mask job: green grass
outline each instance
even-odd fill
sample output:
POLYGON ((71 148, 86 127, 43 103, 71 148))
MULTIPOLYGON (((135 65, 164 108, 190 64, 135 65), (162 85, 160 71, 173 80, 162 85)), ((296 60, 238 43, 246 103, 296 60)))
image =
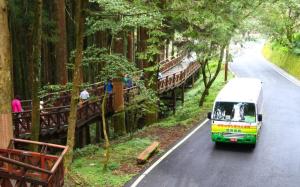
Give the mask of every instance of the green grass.
POLYGON ((81 179, 84 180, 84 186, 121 186, 131 179, 135 174, 118 173, 114 173, 115 170, 119 168, 122 163, 127 163, 128 165, 132 165, 136 163, 136 156, 148 146, 151 144, 152 140, 148 138, 136 138, 131 140, 117 144, 112 146, 111 151, 111 156, 108 167, 108 171, 104 172, 103 169, 103 150, 101 147, 94 145, 90 145, 83 148, 75 151, 75 158, 72 164, 72 174, 75 176, 80 176, 81 179))
MULTIPOLYGON (((80 186, 122 186, 133 177, 137 173, 131 173, 117 172, 122 164, 127 164, 128 166, 132 166, 136 164, 136 156, 152 143, 157 137, 152 135, 142 138, 136 138, 130 139, 127 137, 120 137, 112 146, 111 153, 111 157, 109 162, 108 171, 104 172, 103 169, 103 150, 101 147, 94 145, 90 145, 75 151, 74 158, 75 158, 72 164, 71 173, 76 178, 81 181, 85 181, 80 186)), ((206 117, 206 113, 211 110, 215 98, 219 91, 224 85, 224 71, 221 71, 218 77, 211 88, 208 96, 207 96, 203 107, 199 107, 199 102, 201 93, 203 90, 203 83, 199 80, 194 84, 194 88, 188 90, 185 94, 185 102, 183 107, 179 105, 176 111, 176 115, 172 115, 160 121, 152 126, 157 126, 167 128, 171 128, 177 125, 183 125, 189 127, 202 120, 206 117)), ((233 78, 233 75, 229 73, 229 78, 233 78)), ((146 130, 149 127, 146 127, 140 131, 146 130)))
POLYGON ((289 51, 286 47, 282 47, 278 45, 268 43, 268 44, 265 45, 263 51, 263 55, 270 61, 286 71, 290 74, 294 76, 299 79, 300 79, 300 56, 295 55, 290 52, 289 51))

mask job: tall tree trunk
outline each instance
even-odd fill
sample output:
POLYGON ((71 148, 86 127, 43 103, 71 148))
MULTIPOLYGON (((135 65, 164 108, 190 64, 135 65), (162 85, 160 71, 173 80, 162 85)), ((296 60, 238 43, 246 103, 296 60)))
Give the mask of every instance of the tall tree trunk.
POLYGON ((125 135, 126 133, 125 115, 124 106, 124 95, 123 84, 122 80, 116 79, 114 79, 113 82, 113 92, 114 98, 113 102, 114 114, 112 117, 112 122, 114 129, 114 131, 115 135, 120 136, 125 135))
POLYGON ((128 61, 133 62, 134 60, 134 36, 133 38, 134 33, 133 32, 129 31, 127 35, 127 57, 128 61))
POLYGON ((203 106, 203 104, 205 100, 205 98, 208 94, 210 88, 217 77, 218 76, 221 69, 221 67, 224 55, 225 45, 224 45, 222 46, 221 46, 219 58, 217 67, 213 76, 212 77, 207 79, 206 70, 206 66, 208 66, 208 62, 207 60, 206 64, 201 67, 202 68, 202 72, 204 85, 204 90, 200 98, 199 105, 199 106, 203 106))
POLYGON ((43 56, 41 64, 42 69, 41 74, 41 80, 42 84, 47 84, 51 82, 50 75, 52 74, 51 71, 51 67, 49 59, 49 53, 48 42, 44 40, 42 42, 42 55, 43 53, 42 58, 43 56))
POLYGON ((40 122, 40 100, 38 96, 38 94, 40 87, 40 78, 41 56, 41 47, 42 25, 42 11, 43 1, 41 0, 36 0, 35 7, 34 16, 35 18, 33 28, 33 51, 32 76, 32 115, 31 113, 32 118, 31 123, 32 121, 31 139, 37 141, 39 140, 40 122))
MULTIPOLYGON (((33 61, 33 47, 27 47, 29 48, 25 48, 25 51, 27 63, 28 66, 27 67, 24 63, 24 77, 28 77, 26 86, 25 90, 26 98, 31 98, 32 96, 32 85, 33 85, 32 81, 32 77, 33 61)), ((22 31, 27 32, 25 36, 25 43, 29 46, 33 46, 33 33, 28 31, 24 29, 24 30, 22 31)))
POLYGON ((57 19, 58 33, 58 41, 56 44, 55 49, 57 65, 58 74, 58 80, 60 84, 64 85, 67 83, 68 79, 67 72, 67 67, 66 69, 68 55, 67 52, 67 35, 66 26, 65 7, 65 0, 55 0, 55 5, 57 14, 56 21, 57 19))
POLYGON ((12 87, 12 79, 11 75, 12 65, 11 46, 10 35, 8 27, 8 19, 7 0, 0 0, 0 39, 1 43, 0 48, 0 101, 0 148, 7 148, 10 140, 13 136, 12 119, 11 109, 12 87))
POLYGON ((21 62, 21 59, 23 59, 21 54, 22 48, 18 46, 21 46, 19 37, 20 38, 21 37, 19 32, 18 31, 18 25, 16 22, 16 18, 14 14, 10 13, 9 19, 10 21, 10 30, 12 45, 12 50, 11 52, 13 57, 13 62, 12 62, 14 65, 12 69, 12 75, 19 75, 17 76, 12 76, 13 78, 13 92, 15 92, 11 95, 15 95, 13 94, 16 93, 19 95, 25 96, 25 85, 26 83, 24 75, 23 67, 22 67, 24 63, 21 62))
MULTIPOLYGON (((72 0, 74 1, 65 1, 67 12, 66 20, 67 32, 67 49, 68 49, 67 53, 70 54, 71 52, 71 51, 75 50, 76 46, 76 41, 75 24, 75 20, 74 22, 75 17, 74 15, 76 11, 75 12, 76 6, 74 2, 76 1, 72 0)), ((72 70, 68 71, 67 69, 68 77, 68 81, 72 82, 73 75, 73 71, 72 70)))
POLYGON ((119 54, 124 55, 124 41, 123 32, 121 32, 119 33, 113 37, 113 52, 119 54))
MULTIPOLYGON (((126 134, 126 126, 125 117, 124 104, 123 87, 122 80, 115 79, 113 82, 114 103, 114 109, 115 113, 112 117, 112 121, 114 128, 114 132, 117 136, 121 136, 126 134)), ((117 36, 113 37, 113 52, 119 54, 124 55, 125 45, 124 47, 125 40, 123 32, 119 32, 117 36)), ((122 73, 124 72, 119 72, 122 73)))
POLYGON ((80 74, 82 62, 83 52, 83 41, 84 23, 85 17, 83 12, 86 4, 87 4, 87 0, 78 0, 76 5, 76 14, 75 18, 76 24, 76 45, 75 64, 73 78, 73 83, 72 92, 71 98, 70 113, 68 121, 69 123, 68 125, 67 144, 69 147, 69 149, 66 155, 65 160, 65 167, 66 173, 71 164, 73 156, 74 138, 75 134, 76 122, 77 107, 78 103, 79 89, 81 79, 80 74))
MULTIPOLYGON (((138 52, 143 53, 145 53, 147 48, 147 42, 148 38, 149 38, 147 29, 142 27, 140 27, 138 31, 138 52)), ((147 61, 146 63, 145 59, 139 59, 138 61, 138 65, 137 65, 140 69, 144 69, 142 68, 147 67, 147 61)))
POLYGON ((167 39, 166 43, 165 54, 165 59, 168 59, 169 57, 169 49, 170 43, 170 39, 167 39))
MULTIPOLYGON (((158 69, 155 68, 156 70, 146 72, 144 75, 145 81, 145 85, 149 88, 155 91, 157 90, 158 70, 158 69)), ((140 32, 139 45, 140 46, 139 48, 141 53, 146 53, 147 51, 147 41, 149 38, 149 32, 147 28, 145 28, 141 27, 139 31, 140 32)), ((140 63, 140 67, 143 69, 149 67, 157 65, 157 64, 159 60, 159 54, 156 54, 152 61, 148 61, 145 59, 141 59, 139 63, 140 63)), ((146 115, 146 125, 151 124, 156 121, 158 117, 157 112, 153 112, 146 115)))

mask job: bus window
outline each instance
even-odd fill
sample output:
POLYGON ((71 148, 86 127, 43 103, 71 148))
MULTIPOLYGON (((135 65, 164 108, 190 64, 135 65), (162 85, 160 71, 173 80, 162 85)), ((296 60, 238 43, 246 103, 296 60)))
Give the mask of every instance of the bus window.
POLYGON ((216 102, 214 111, 213 115, 213 119, 215 120, 224 121, 233 121, 240 122, 255 123, 256 121, 255 103, 233 102, 216 102))

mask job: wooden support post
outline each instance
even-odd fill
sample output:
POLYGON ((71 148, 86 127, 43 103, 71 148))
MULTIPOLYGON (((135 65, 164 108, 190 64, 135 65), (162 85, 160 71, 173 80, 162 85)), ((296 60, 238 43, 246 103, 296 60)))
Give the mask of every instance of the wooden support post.
POLYGON ((80 132, 79 134, 80 129, 78 128, 76 128, 75 131, 75 140, 76 144, 75 142, 75 147, 78 148, 80 147, 80 132))
POLYGON ((185 89, 184 91, 185 85, 186 84, 182 84, 181 89, 181 96, 182 106, 184 103, 184 93, 185 89))
POLYGON ((84 136, 85 136, 84 142, 84 146, 87 145, 89 145, 91 143, 90 132, 90 126, 88 124, 83 128, 84 132, 84 136))
POLYGON ((194 87, 195 78, 195 74, 193 74, 192 77, 192 87, 194 87))
POLYGON ((101 122, 99 121, 102 119, 99 119, 98 121, 97 119, 96 125, 95 140, 96 143, 99 143, 100 141, 102 128, 101 127, 101 122))
POLYGON ((172 105, 173 109, 173 114, 175 114, 176 110, 176 89, 175 87, 172 91, 172 98, 173 104, 172 102, 173 107, 172 105))
POLYGON ((79 143, 78 147, 81 148, 83 147, 83 140, 84 140, 83 136, 84 136, 83 130, 84 129, 80 128, 77 130, 79 131, 78 134, 79 137, 78 138, 79 143))

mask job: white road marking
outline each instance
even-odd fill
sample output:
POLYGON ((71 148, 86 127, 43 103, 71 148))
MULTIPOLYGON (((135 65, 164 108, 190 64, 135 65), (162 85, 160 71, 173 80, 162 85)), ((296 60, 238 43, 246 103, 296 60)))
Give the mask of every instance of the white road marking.
POLYGON ((148 173, 149 173, 162 161, 177 148, 183 143, 190 137, 198 130, 210 120, 207 119, 204 121, 197 127, 191 132, 183 139, 179 142, 173 147, 169 150, 160 158, 145 171, 144 172, 144 173, 140 175, 137 179, 131 186, 132 187, 137 187, 137 186, 148 173))

